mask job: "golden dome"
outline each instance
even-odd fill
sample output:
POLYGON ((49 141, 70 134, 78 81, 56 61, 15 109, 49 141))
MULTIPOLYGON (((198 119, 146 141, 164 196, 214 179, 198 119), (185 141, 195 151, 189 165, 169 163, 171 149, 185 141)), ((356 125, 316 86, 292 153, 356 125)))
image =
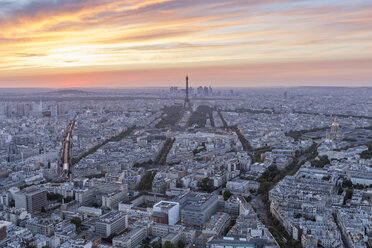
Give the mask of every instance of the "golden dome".
POLYGON ((335 117, 334 119, 334 123, 333 121, 332 126, 337 126, 338 128, 339 124, 337 121, 337 117, 335 117))

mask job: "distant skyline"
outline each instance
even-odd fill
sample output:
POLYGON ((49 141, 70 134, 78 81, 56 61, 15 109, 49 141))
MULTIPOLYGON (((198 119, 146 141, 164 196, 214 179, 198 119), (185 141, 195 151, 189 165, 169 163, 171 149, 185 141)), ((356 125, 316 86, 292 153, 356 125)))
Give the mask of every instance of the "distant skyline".
POLYGON ((172 0, 119 0, 115 1, 69 0, 0 0, 0 87, 46 87, 53 88, 76 87, 137 87, 184 86, 184 76, 189 73, 191 88, 202 84, 214 87, 321 86, 372 86, 372 1, 363 0, 313 0, 309 1, 287 0, 172 0))

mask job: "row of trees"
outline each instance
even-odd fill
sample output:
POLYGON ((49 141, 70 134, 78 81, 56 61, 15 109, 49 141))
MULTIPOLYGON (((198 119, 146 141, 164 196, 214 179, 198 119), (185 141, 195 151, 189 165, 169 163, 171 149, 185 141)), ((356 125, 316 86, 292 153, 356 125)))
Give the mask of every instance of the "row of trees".
MULTIPOLYGON (((265 172, 258 178, 259 183, 260 181, 260 186, 258 190, 258 193, 264 193, 268 191, 274 183, 276 183, 283 179, 283 178, 288 174, 294 175, 299 169, 306 161, 304 160, 300 163, 298 163, 298 159, 297 158, 301 155, 300 153, 296 153, 296 155, 293 159, 292 163, 290 164, 282 170, 278 170, 276 166, 274 165, 269 166, 265 172)), ((318 155, 317 148, 317 144, 314 143, 314 144, 307 149, 304 153, 309 154, 307 158, 307 160, 313 160, 318 155)))
MULTIPOLYGON (((294 175, 299 169, 306 161, 304 160, 300 163, 298 163, 298 157, 301 156, 301 153, 296 153, 296 155, 293 159, 292 163, 287 166, 282 170, 278 170, 276 166, 274 165, 269 166, 266 170, 258 179, 259 183, 260 181, 260 186, 258 190, 258 193, 264 193, 268 191, 274 183, 276 183, 283 179, 287 174, 294 175)), ((313 160, 318 155, 317 148, 317 144, 313 144, 303 153, 308 154, 307 160, 313 160)))
POLYGON ((165 165, 167 156, 172 147, 175 140, 174 138, 167 138, 166 141, 163 146, 161 150, 157 156, 155 160, 155 164, 158 164, 165 165))
POLYGON ((372 157, 372 141, 370 141, 364 144, 354 144, 344 147, 335 149, 335 151, 348 150, 346 149, 352 148, 357 146, 366 145, 368 148, 368 150, 364 151, 360 154, 360 157, 363 159, 371 159, 372 157))
POLYGON ((276 228, 270 227, 269 226, 269 230, 277 241, 280 247, 285 247, 286 243, 281 238, 281 236, 285 237, 285 238, 290 246, 290 247, 297 248, 302 248, 301 242, 299 240, 295 240, 288 234, 283 226, 280 222, 280 221, 275 218, 270 212, 271 211, 267 211, 267 215, 275 227, 276 228))
POLYGON ((139 184, 137 189, 142 191, 145 190, 151 190, 152 188, 152 183, 155 176, 157 172, 156 170, 151 170, 153 171, 147 171, 143 178, 141 180, 139 184))
POLYGON ((345 205, 347 201, 351 199, 353 195, 354 191, 353 188, 354 186, 351 180, 349 179, 343 179, 342 187, 339 188, 338 194, 341 195, 345 189, 345 195, 343 201, 343 205, 345 205))
POLYGON ((147 167, 149 165, 155 164, 154 163, 152 159, 147 160, 149 161, 145 161, 141 163, 138 162, 133 165, 133 167, 139 168, 140 167, 147 167))
POLYGON ((64 202, 67 203, 75 199, 74 198, 73 196, 66 197, 64 198, 61 194, 55 193, 50 192, 52 193, 47 193, 47 200, 50 201, 56 201, 61 202, 63 198, 64 200, 64 202))
POLYGON ((227 128, 228 127, 227 123, 222 114, 220 110, 218 110, 218 114, 222 122, 224 127, 227 128))
POLYGON ((311 132, 322 131, 326 130, 327 127, 322 127, 324 128, 315 128, 306 130, 290 131, 284 134, 287 136, 291 137, 295 140, 297 141, 301 138, 303 134, 311 132))
POLYGON ((258 193, 264 193, 268 191, 272 186, 274 184, 278 182, 284 178, 285 176, 291 172, 294 173, 299 169, 302 164, 304 164, 303 160, 299 165, 298 162, 298 158, 294 157, 292 163, 290 164, 282 170, 280 170, 274 165, 269 166, 265 172, 257 179, 260 183, 259 190, 258 188, 258 193))
POLYGON ((182 118, 184 110, 182 105, 174 105, 172 106, 165 106, 163 109, 163 114, 159 123, 156 124, 156 128, 163 128, 168 126, 172 126, 176 125, 178 121, 182 118))
POLYGON ((138 163, 134 164, 134 167, 146 167, 150 165, 165 165, 167 156, 172 147, 175 140, 174 138, 167 138, 162 148, 157 156, 154 161, 151 159, 147 161, 140 163, 138 163))
MULTIPOLYGON (((266 214, 271 221, 273 226, 269 227, 269 230, 277 241, 280 247, 286 247, 286 243, 290 245, 290 247, 294 247, 298 248, 302 247, 300 241, 292 239, 292 237, 287 233, 285 229, 281 224, 270 212, 270 203, 268 195, 268 192, 273 185, 283 179, 286 175, 291 174, 295 174, 298 170, 306 161, 305 159, 299 164, 297 158, 302 155, 300 153, 296 153, 292 163, 282 170, 278 170, 276 166, 269 166, 268 168, 261 176, 258 180, 261 183, 259 188, 258 193, 262 193, 262 201, 264 202, 266 209, 266 214), (281 237, 285 237, 288 242, 284 242, 281 237)), ((311 160, 315 159, 318 155, 317 150, 317 144, 314 144, 307 149, 304 153, 309 154, 307 160, 311 160)), ((325 158, 318 159, 323 163, 327 162, 325 158)))
POLYGON ((268 109, 255 109, 239 108, 241 109, 230 110, 226 110, 229 111, 241 113, 245 113, 258 114, 262 113, 267 114, 271 114, 275 113, 274 110, 268 109))
POLYGON ((214 127, 213 111, 216 109, 209 107, 211 106, 204 105, 200 105, 195 112, 193 112, 188 121, 188 126, 196 125, 198 127, 205 127, 207 118, 207 114, 209 116, 211 123, 212 126, 214 127))
POLYGON ((103 146, 110 142, 117 142, 121 140, 128 135, 137 127, 133 126, 131 127, 130 127, 126 130, 122 132, 117 135, 105 140, 101 143, 96 145, 83 154, 81 156, 72 158, 72 165, 77 164, 80 160, 89 155, 94 153, 103 146))
POLYGON ((330 160, 329 160, 327 155, 322 155, 324 156, 318 157, 320 158, 312 161, 311 160, 311 164, 313 167, 322 168, 326 165, 329 164, 330 164, 330 160))
POLYGON ((242 144, 244 150, 248 152, 250 152, 252 149, 252 147, 248 140, 247 140, 243 134, 242 134, 237 126, 232 126, 231 128, 237 135, 239 139, 242 144))
POLYGON ((365 144, 366 146, 367 144, 368 149, 367 151, 363 151, 360 155, 361 158, 366 159, 371 159, 372 157, 372 141, 365 144))

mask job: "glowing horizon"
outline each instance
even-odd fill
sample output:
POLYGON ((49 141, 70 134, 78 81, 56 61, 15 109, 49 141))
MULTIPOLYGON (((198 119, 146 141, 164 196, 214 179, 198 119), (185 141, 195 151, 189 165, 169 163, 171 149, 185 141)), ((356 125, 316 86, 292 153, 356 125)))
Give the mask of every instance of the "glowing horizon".
POLYGON ((0 0, 0 87, 117 87, 181 85, 185 74, 190 74, 190 84, 199 82, 217 86, 286 86, 309 85, 372 86, 372 29, 372 2, 359 0, 353 1, 318 0, 314 1, 276 0, 233 0, 229 1, 215 0, 121 0, 115 1, 63 0, 29 0, 7 1, 0 0))

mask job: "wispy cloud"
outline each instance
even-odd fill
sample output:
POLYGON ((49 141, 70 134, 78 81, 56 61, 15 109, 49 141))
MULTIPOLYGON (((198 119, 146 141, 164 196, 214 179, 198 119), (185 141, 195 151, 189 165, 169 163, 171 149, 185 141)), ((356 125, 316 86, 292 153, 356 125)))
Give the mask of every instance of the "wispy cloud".
MULTIPOLYGON (((221 0, 94 0, 24 0, 14 1, 0 0, 0 87, 3 78, 18 74, 21 70, 26 73, 31 68, 38 68, 38 73, 54 75, 63 67, 71 71, 81 68, 87 71, 104 70, 109 71, 121 66, 136 68, 168 68, 168 65, 186 66, 195 65, 235 65, 303 61, 351 60, 355 64, 355 59, 372 58, 372 30, 371 2, 366 0, 349 1, 345 0, 334 1, 330 0, 317 1, 305 0, 233 0, 229 1, 221 0)), ((247 75, 240 72, 242 78, 247 75)), ((287 74, 283 72, 289 78, 290 70, 287 74)))

